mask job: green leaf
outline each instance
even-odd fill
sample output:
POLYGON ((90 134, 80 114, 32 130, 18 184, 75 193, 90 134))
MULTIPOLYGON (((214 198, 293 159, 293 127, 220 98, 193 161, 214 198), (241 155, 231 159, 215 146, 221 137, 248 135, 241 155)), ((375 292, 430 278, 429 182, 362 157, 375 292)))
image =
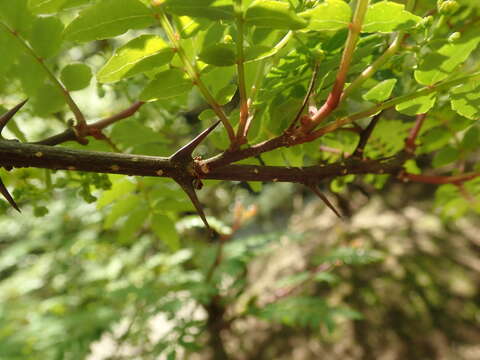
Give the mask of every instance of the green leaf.
POLYGON ((28 6, 31 12, 35 14, 51 14, 56 12, 68 1, 66 0, 29 0, 28 2, 28 6))
POLYGON ((66 66, 62 69, 61 76, 61 81, 69 91, 75 91, 80 90, 86 87, 90 84, 92 73, 90 67, 85 64, 81 63, 75 64, 70 64, 66 66))
MULTIPOLYGON (((121 177, 116 181, 112 181, 113 183, 111 189, 103 192, 99 198, 96 204, 98 209, 100 209, 125 196, 128 194, 133 192, 136 189, 137 185, 123 176, 119 176, 121 177)), ((110 175, 110 177, 118 177, 118 175, 110 175)))
POLYGON ((105 229, 110 229, 116 222, 119 218, 126 215, 135 209, 139 205, 141 201, 138 195, 132 194, 119 201, 115 202, 105 219, 104 226, 105 229))
POLYGON ((111 83, 151 70, 169 63, 174 55, 173 51, 163 39, 155 35, 141 35, 117 49, 113 55, 97 74, 98 81, 104 83, 111 83))
POLYGON ((245 15, 245 20, 247 24, 262 27, 277 29, 284 29, 295 30, 303 28, 307 26, 308 22, 304 19, 298 16, 288 3, 271 0, 255 0, 248 8, 245 15))
POLYGON ((60 111, 64 109, 65 103, 65 99, 61 91, 58 87, 53 85, 49 83, 45 83, 39 87, 36 91, 36 95, 32 99, 32 104, 35 112, 40 116, 46 116, 60 111))
POLYGON ((418 114, 422 114, 428 112, 434 105, 436 101, 436 93, 432 93, 422 96, 418 97, 414 99, 396 105, 396 110, 404 114, 411 116, 418 114))
POLYGON ((183 15, 195 17, 207 18, 213 20, 226 20, 233 19, 234 15, 232 0, 166 0, 164 4, 167 11, 177 15, 183 15))
POLYGON ((422 18, 404 10, 405 5, 387 1, 382 1, 372 5, 368 8, 362 28, 362 32, 378 32, 387 33, 395 31, 408 29, 417 25, 422 19, 422 18))
POLYGON ((442 147, 446 145, 450 140, 452 135, 451 132, 442 126, 438 126, 431 129, 421 136, 420 142, 422 145, 420 149, 422 153, 426 153, 437 150, 442 147))
POLYGON ((0 0, 0 20, 2 20, 13 30, 20 33, 24 36, 30 34, 31 27, 34 22, 34 18, 27 6, 27 0, 0 0))
POLYGON ((469 119, 475 120, 480 118, 480 80, 475 82, 471 82, 458 86, 454 88, 450 91, 451 108, 459 114, 469 119))
POLYGON ((122 226, 119 232, 119 237, 118 239, 120 243, 125 244, 129 244, 133 243, 137 240, 136 233, 141 229, 145 222, 148 217, 149 211, 148 207, 140 207, 134 211, 129 214, 125 222, 122 226))
POLYGON ((87 8, 80 13, 67 27, 65 31, 66 39, 82 42, 109 38, 122 34, 131 29, 141 29, 149 26, 154 23, 154 19, 150 10, 138 0, 102 0, 87 8))
POLYGON ((472 126, 465 134, 462 140, 461 145, 462 149, 469 151, 473 151, 479 148, 480 148, 480 130, 478 126, 472 126))
POLYGON ((43 58, 48 58, 57 55, 60 49, 62 41, 62 35, 64 28, 63 24, 57 17, 41 17, 36 19, 33 25, 32 34, 29 41, 31 45, 38 55, 43 58))
POLYGON ((157 214, 152 215, 151 225, 153 230, 158 237, 173 251, 179 250, 180 246, 180 240, 173 221, 167 216, 162 214, 157 214))
POLYGON ((448 146, 444 147, 437 152, 434 157, 432 163, 433 167, 436 168, 449 164, 457 160, 458 159, 460 154, 459 151, 450 145, 446 145, 448 146))
POLYGON ((480 39, 476 30, 463 34, 461 38, 454 42, 443 42, 437 43, 435 48, 429 53, 423 56, 418 69, 414 73, 415 78, 418 83, 425 85, 432 85, 446 78, 461 64, 469 57, 471 53, 478 46, 480 39))
POLYGON ((150 82, 140 95, 140 100, 145 101, 161 100, 170 99, 184 94, 191 90, 193 83, 183 71, 176 69, 172 69, 159 73, 152 82, 150 82))
POLYGON ((218 66, 233 66, 236 62, 236 48, 234 44, 227 44, 222 43, 218 44, 213 44, 204 48, 199 55, 199 59, 207 64, 218 66))
POLYGON ((327 0, 327 1, 318 5, 314 8, 313 8, 298 14, 309 21, 307 28, 310 30, 320 31, 329 30, 337 30, 348 27, 351 19, 351 9, 349 5, 342 0, 327 0))
POLYGON ((397 79, 388 79, 379 83, 372 88, 366 93, 362 96, 364 100, 368 101, 377 102, 381 102, 389 98, 397 82, 397 79))
POLYGON ((130 147, 148 143, 164 143, 167 141, 160 136, 158 132, 156 132, 151 128, 143 124, 139 123, 139 121, 135 119, 127 119, 116 123, 113 127, 111 134, 112 139, 116 142, 126 147, 130 147))

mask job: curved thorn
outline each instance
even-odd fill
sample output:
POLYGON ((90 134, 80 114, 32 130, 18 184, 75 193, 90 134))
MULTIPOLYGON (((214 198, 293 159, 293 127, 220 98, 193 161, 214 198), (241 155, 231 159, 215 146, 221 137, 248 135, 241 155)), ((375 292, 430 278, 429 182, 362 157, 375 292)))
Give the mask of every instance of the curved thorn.
POLYGON ((320 191, 316 185, 305 185, 309 188, 324 202, 326 206, 332 210, 339 218, 342 218, 342 216, 331 203, 326 196, 322 193, 320 191))
POLYGON ((169 158, 175 161, 181 161, 186 159, 190 160, 192 154, 194 150, 208 135, 212 131, 216 128, 221 121, 219 119, 218 121, 203 131, 187 144, 181 148, 176 152, 169 158))
POLYGON ((3 183, 1 179, 0 180, 0 192, 5 198, 13 208, 14 208, 19 212, 21 212, 20 208, 18 206, 8 191, 8 190, 3 183))
POLYGON ((180 179, 174 179, 182 188, 184 191, 188 196, 196 209, 198 214, 209 231, 212 232, 212 230, 209 225, 204 212, 201 204, 197 196, 194 188, 192 183, 188 181, 178 180, 180 179))
POLYGON ((19 111, 28 100, 28 98, 26 99, 8 111, 0 117, 0 133, 1 133, 3 129, 7 124, 10 119, 19 111))

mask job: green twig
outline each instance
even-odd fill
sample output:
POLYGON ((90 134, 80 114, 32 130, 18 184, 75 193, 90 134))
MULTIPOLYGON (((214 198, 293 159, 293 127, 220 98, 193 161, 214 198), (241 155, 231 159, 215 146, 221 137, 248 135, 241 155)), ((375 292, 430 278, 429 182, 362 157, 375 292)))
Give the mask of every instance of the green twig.
POLYGON ((223 124, 228 134, 231 144, 235 145, 235 134, 233 128, 221 106, 220 106, 201 79, 197 67, 193 64, 191 62, 180 43, 178 36, 163 10, 160 10, 156 16, 166 34, 180 58, 184 66, 187 73, 198 88, 206 100, 223 124))
POLYGON ((80 133, 77 135, 83 136, 84 129, 85 131, 87 127, 85 118, 83 114, 77 105, 71 97, 69 92, 46 65, 43 58, 37 55, 31 46, 14 30, 4 23, 0 21, 0 26, 18 42, 22 46, 26 53, 32 57, 37 61, 48 77, 55 86, 59 88, 66 101, 67 104, 71 110, 75 117, 77 124, 77 128, 76 130, 80 133))
POLYGON ((236 58, 238 84, 240 99, 240 114, 239 123, 237 131, 237 144, 240 145, 246 142, 246 127, 249 114, 249 109, 247 96, 245 79, 244 54, 244 20, 242 8, 242 0, 235 0, 235 16, 237 31, 236 47, 237 49, 237 60, 236 58))
POLYGON ((368 109, 349 116, 337 119, 336 121, 317 130, 309 134, 302 139, 302 142, 312 141, 312 140, 324 135, 324 134, 332 132, 345 125, 357 120, 371 116, 383 110, 397 105, 401 103, 415 99, 422 96, 448 89, 457 85, 463 84, 469 81, 475 81, 480 80, 480 72, 476 72, 471 74, 448 81, 446 81, 420 89, 410 94, 400 96, 376 105, 368 109))
MULTIPOLYGON (((351 84, 346 88, 341 96, 341 100, 349 96, 352 92, 360 87, 366 80, 370 78, 398 51, 400 47, 405 36, 405 32, 399 31, 392 42, 386 51, 360 74, 357 78, 353 80, 351 84)), ((406 6, 406 10, 410 11, 414 8, 415 4, 415 0, 409 0, 406 6)))

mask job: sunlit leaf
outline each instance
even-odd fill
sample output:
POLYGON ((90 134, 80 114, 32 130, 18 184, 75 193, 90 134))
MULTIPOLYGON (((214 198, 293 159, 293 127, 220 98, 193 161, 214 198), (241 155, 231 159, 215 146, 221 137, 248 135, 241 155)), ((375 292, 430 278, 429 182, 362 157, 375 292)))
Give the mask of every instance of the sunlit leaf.
POLYGON ((166 44, 164 40, 160 37, 155 35, 141 35, 117 49, 113 55, 97 74, 98 81, 104 83, 109 83, 118 81, 156 68, 166 64, 172 59, 174 53, 170 46, 166 44))
POLYGON ((404 5, 389 1, 381 1, 370 6, 367 11, 362 28, 362 32, 381 32, 386 33, 411 28, 415 26, 420 22, 422 18, 404 10, 404 5))
POLYGON ((476 31, 472 31, 463 34, 459 39, 454 42, 438 42, 433 48, 431 52, 422 57, 418 70, 415 71, 414 76, 418 83, 425 85, 431 85, 443 80, 453 73, 453 71, 468 58, 472 51, 477 47, 480 42, 480 38, 476 31))
POLYGON ((328 0, 327 1, 319 4, 315 7, 299 14, 302 17, 309 20, 308 29, 317 31, 330 30, 337 30, 348 27, 348 25, 351 19, 351 8, 344 0, 328 0))
POLYGON ((194 0, 196 1, 188 0, 166 0, 164 5, 167 11, 179 15, 184 15, 194 17, 208 18, 213 20, 226 19, 232 19, 234 15, 233 10, 233 0, 194 0))
POLYGON ((303 28, 307 25, 307 21, 297 15, 288 3, 271 0, 255 0, 248 8, 245 15, 245 19, 247 24, 276 29, 289 29, 294 30, 303 28))
POLYGON ((372 88, 366 93, 362 96, 364 100, 375 102, 381 102, 389 98, 397 82, 397 79, 388 79, 379 83, 372 88))
POLYGON ((177 251, 180 247, 180 240, 173 221, 169 217, 165 215, 156 213, 152 217, 151 221, 151 225, 153 230, 160 240, 161 240, 173 251, 177 251))
POLYGON ((470 82, 465 84, 460 85, 454 88, 450 91, 451 101, 451 106, 454 111, 461 115, 473 120, 480 118, 480 82, 470 82))
POLYGON ((68 39, 81 42, 103 39, 116 36, 122 34, 131 29, 139 29, 147 27, 153 24, 154 19, 149 9, 139 0, 102 0, 85 9, 69 24, 65 30, 65 35, 68 39))

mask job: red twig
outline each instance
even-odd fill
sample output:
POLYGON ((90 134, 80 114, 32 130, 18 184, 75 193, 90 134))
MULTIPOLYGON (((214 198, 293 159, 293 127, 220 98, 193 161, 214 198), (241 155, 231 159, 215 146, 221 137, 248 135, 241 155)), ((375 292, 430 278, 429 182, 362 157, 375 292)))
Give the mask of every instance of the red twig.
POLYGON ((416 120, 414 125, 411 129, 409 135, 406 140, 405 143, 405 151, 411 154, 415 153, 416 147, 416 140, 426 117, 426 114, 421 114, 417 115, 416 120))
POLYGON ((480 176, 480 171, 475 173, 467 173, 459 175, 449 176, 425 175, 419 174, 421 175, 406 173, 401 174, 401 179, 404 180, 423 183, 430 184, 440 185, 447 184, 453 184, 457 185, 473 179, 480 176))

